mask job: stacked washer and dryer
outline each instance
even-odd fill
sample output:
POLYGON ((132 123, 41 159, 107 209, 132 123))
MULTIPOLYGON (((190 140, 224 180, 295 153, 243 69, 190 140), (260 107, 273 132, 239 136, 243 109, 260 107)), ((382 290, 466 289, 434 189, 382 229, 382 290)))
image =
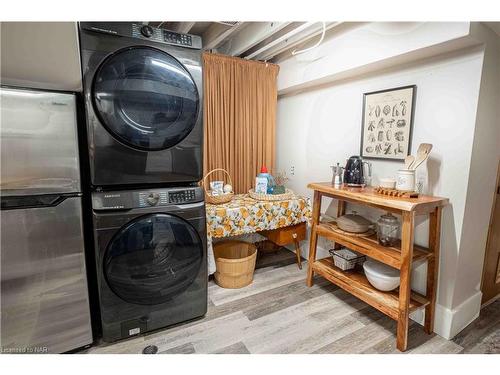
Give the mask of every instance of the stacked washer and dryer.
POLYGON ((176 33, 146 25, 131 23, 86 23, 80 23, 80 35, 89 158, 90 183, 92 191, 92 208, 97 280, 103 339, 109 342, 202 316, 207 312, 207 296, 206 222, 203 190, 196 184, 202 177, 202 157, 203 137, 201 40, 198 36, 176 33))

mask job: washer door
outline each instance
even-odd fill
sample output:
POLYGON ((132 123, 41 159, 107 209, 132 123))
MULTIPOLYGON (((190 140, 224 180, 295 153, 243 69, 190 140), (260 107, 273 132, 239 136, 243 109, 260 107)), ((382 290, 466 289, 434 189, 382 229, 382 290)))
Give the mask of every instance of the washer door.
POLYGON ((162 51, 146 47, 132 47, 117 52, 106 59, 101 65, 94 78, 92 93, 92 98, 95 110, 101 122, 115 138, 132 147, 143 150, 159 150, 169 148, 179 143, 189 134, 195 125, 198 115, 199 97, 195 82, 183 65, 170 55, 162 51))
POLYGON ((161 304, 186 290, 198 276, 203 258, 203 244, 196 230, 186 221, 178 217, 166 214, 149 214, 135 219, 127 224, 118 231, 109 243, 104 256, 103 268, 104 274, 109 286, 114 293, 127 302, 135 304, 148 305, 161 304))

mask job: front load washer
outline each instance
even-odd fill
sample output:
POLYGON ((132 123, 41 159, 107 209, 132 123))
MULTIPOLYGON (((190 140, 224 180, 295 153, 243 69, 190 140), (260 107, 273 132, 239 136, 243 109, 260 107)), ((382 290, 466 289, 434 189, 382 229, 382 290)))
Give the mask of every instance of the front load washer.
POLYGON ((99 295, 103 340, 110 342, 203 316, 207 310, 207 284, 206 223, 203 191, 200 187, 96 192, 92 193, 93 218, 99 295))
POLYGON ((195 35, 181 34, 141 24, 119 22, 105 23, 81 22, 80 27, 81 54, 91 177, 91 182, 94 187, 120 186, 168 183, 179 184, 199 181, 202 177, 202 154, 203 142, 201 38, 195 35))

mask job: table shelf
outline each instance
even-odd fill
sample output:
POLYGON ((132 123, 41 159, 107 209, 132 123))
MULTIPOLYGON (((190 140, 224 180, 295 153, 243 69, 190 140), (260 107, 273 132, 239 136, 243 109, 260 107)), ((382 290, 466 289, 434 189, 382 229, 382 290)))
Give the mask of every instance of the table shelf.
MULTIPOLYGON (((331 282, 362 300, 373 307, 381 311, 393 319, 398 321, 399 311, 399 295, 398 291, 384 292, 376 289, 370 284, 365 275, 361 271, 355 270, 343 271, 339 268, 335 266, 331 257, 315 260, 312 266, 315 272, 331 282)), ((409 304, 409 312, 428 306, 429 302, 425 297, 412 291, 411 298, 409 304)))
MULTIPOLYGON (((321 222, 317 227, 317 234, 323 236, 332 240, 339 244, 363 254, 397 269, 401 269, 402 260, 401 251, 401 244, 400 240, 395 246, 386 247, 379 244, 376 235, 373 235, 365 237, 346 235, 332 229, 331 225, 329 223, 321 222)), ((413 249, 413 262, 418 261, 425 260, 433 256, 433 253, 428 249, 414 244, 413 249)))
POLYGON ((308 188, 314 189, 314 195, 307 281, 307 286, 312 286, 314 274, 318 274, 397 321, 397 348, 402 351, 406 351, 408 340, 409 314, 416 309, 425 308, 424 330, 429 334, 433 332, 436 295, 442 207, 448 203, 448 199, 421 195, 417 198, 390 197, 376 193, 373 188, 355 188, 344 185, 337 187, 328 182, 309 183, 308 188), (350 235, 334 230, 331 223, 320 222, 322 197, 328 197, 338 200, 337 216, 344 215, 346 203, 356 203, 396 213, 402 217, 401 240, 394 247, 384 247, 379 244, 375 235, 364 237, 350 235), (395 268, 400 271, 400 285, 397 291, 383 292, 373 288, 363 273, 358 271, 343 271, 336 267, 330 258, 316 260, 318 235, 334 241, 336 249, 342 245, 395 268), (413 261, 427 260, 427 281, 425 297, 411 291, 411 274, 413 261), (414 244, 415 215, 429 215, 429 249, 414 244))

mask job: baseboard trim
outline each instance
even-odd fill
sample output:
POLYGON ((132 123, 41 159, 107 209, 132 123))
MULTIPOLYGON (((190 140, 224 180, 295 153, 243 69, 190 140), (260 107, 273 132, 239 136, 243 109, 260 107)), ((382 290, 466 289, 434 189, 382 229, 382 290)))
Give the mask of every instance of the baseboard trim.
POLYGON ((436 304, 435 320, 434 325, 435 327, 434 332, 448 340, 452 339, 473 321, 478 318, 481 306, 482 293, 478 291, 454 309, 450 309, 441 305, 436 304))

